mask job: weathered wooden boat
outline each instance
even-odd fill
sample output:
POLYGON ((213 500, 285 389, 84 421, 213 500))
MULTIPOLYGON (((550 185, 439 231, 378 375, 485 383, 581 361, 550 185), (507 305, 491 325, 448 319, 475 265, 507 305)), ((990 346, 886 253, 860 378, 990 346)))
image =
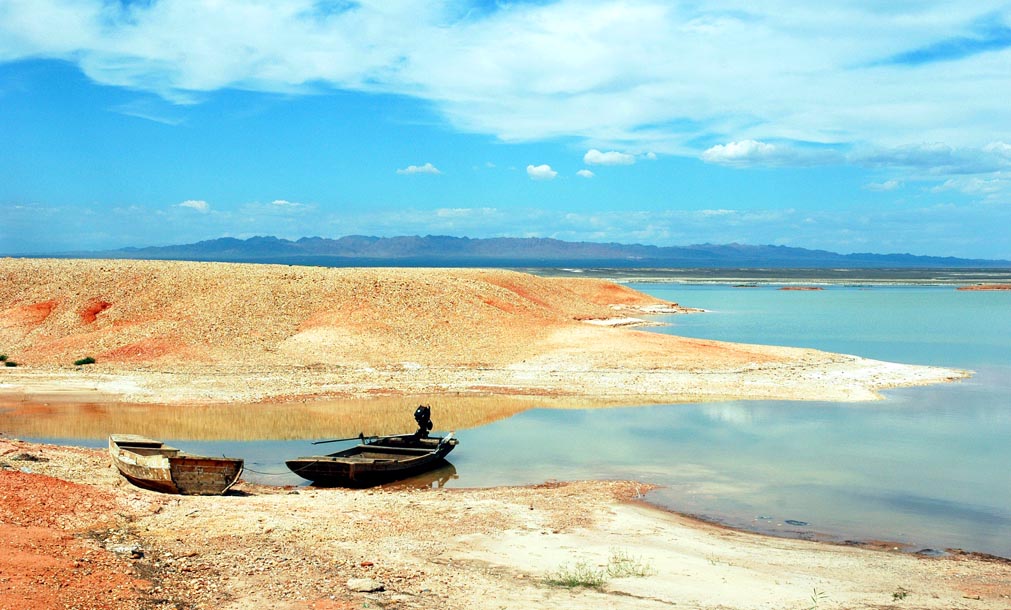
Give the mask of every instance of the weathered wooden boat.
POLYGON ((369 438, 354 447, 328 455, 302 457, 286 461, 288 469, 319 486, 338 486, 361 487, 397 480, 444 465, 444 459, 458 443, 452 432, 443 438, 414 435, 401 435, 369 438))
POLYGON ((200 456, 185 453, 160 441, 136 435, 114 434, 109 437, 109 450, 113 463, 124 477, 139 487, 161 492, 188 495, 219 495, 224 493, 236 483, 243 470, 244 460, 237 458, 200 456))

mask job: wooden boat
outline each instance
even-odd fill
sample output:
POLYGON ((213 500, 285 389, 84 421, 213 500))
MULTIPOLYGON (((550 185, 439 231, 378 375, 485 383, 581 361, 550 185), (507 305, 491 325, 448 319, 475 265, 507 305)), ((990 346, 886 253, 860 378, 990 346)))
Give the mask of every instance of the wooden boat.
POLYGON ((444 458, 458 444, 458 440, 450 433, 443 438, 412 435, 399 435, 365 439, 355 447, 327 455, 302 457, 286 461, 286 465, 293 472, 317 485, 362 487, 400 479, 444 465, 444 458))
POLYGON ((157 440, 135 435, 114 434, 109 437, 109 450, 113 463, 124 477, 139 487, 161 492, 188 495, 221 495, 236 483, 243 470, 243 460, 238 458, 197 456, 184 453, 157 440))

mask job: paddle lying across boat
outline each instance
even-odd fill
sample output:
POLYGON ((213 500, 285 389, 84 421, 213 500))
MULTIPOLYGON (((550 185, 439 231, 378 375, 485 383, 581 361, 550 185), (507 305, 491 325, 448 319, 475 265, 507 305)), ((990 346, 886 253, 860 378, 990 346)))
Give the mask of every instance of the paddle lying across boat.
POLYGON ((109 437, 109 450, 113 463, 124 477, 137 486, 155 491, 188 495, 221 495, 236 483, 243 470, 243 460, 238 458, 197 456, 184 453, 157 440, 135 435, 114 434, 109 437))
POLYGON ((452 432, 444 437, 429 437, 416 434, 366 438, 357 446, 328 455, 302 457, 286 461, 286 465, 293 472, 317 485, 326 486, 367 486, 400 479, 444 465, 444 458, 458 443, 452 432))

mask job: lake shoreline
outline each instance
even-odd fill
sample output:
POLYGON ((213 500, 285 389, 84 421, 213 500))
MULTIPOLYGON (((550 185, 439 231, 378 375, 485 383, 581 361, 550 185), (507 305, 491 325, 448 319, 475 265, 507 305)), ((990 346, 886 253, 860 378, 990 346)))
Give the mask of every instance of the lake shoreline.
POLYGON ((213 402, 279 402, 320 398, 444 393, 575 397, 613 404, 667 403, 738 399, 859 401, 877 399, 882 389, 945 382, 968 377, 968 371, 891 363, 807 349, 694 339, 607 325, 607 321, 690 309, 608 281, 588 278, 544 278, 512 271, 471 269, 336 269, 242 264, 88 260, 0 259, 0 270, 7 278, 0 288, 0 342, 10 365, 0 369, 0 391, 29 393, 65 391, 106 393, 126 402, 198 404, 213 402))
POLYGON ((825 595, 821 600, 851 608, 889 607, 907 596, 919 608, 943 610, 971 601, 973 608, 1004 609, 1011 598, 1011 562, 969 554, 923 557, 900 552, 770 537, 717 526, 642 504, 638 499, 649 486, 630 482, 550 482, 534 486, 481 489, 384 489, 356 490, 264 487, 241 482, 230 495, 205 497, 165 495, 134 488, 113 470, 104 451, 35 444, 0 437, 0 509, 8 516, 0 526, 0 537, 20 554, 0 559, 4 573, 30 577, 17 592, 23 608, 49 608, 84 596, 122 608, 226 608, 270 607, 317 610, 392 604, 405 608, 608 607, 646 610, 676 603, 703 608, 808 608, 813 592, 825 595), (552 586, 546 580, 571 571, 579 564, 603 575, 599 588, 552 586), (54 562, 61 570, 59 579, 38 578, 54 562), (368 580, 383 590, 369 593, 352 590, 368 580), (607 576, 607 566, 634 568, 622 576, 607 576))

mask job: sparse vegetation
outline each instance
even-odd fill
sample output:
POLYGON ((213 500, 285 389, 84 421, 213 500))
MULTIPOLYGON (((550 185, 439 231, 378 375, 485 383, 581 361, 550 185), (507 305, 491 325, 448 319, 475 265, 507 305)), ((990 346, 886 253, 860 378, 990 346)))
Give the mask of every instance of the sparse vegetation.
POLYGON ((97 361, 91 356, 83 358, 74 361, 74 365, 80 366, 85 365, 93 364, 97 361))
POLYGON ((909 595, 910 591, 900 586, 892 595, 894 601, 900 601, 905 599, 909 595))
POLYGON ((6 354, 0 354, 0 362, 4 362, 7 361, 8 358, 6 354))
POLYGON ((565 564, 554 572, 548 574, 544 582, 549 585, 569 588, 584 587, 601 589, 607 578, 644 577, 656 574, 656 570, 650 565, 638 558, 634 558, 624 551, 618 550, 612 550, 605 568, 594 568, 585 562, 580 562, 571 567, 565 564))
POLYGON ((642 561, 641 558, 634 558, 624 551, 617 549, 612 550, 606 570, 608 576, 613 578, 634 577, 648 577, 656 574, 656 570, 650 565, 642 561))
POLYGON ((604 570, 594 568, 584 562, 580 562, 571 567, 564 565, 555 572, 549 573, 544 582, 549 585, 567 588, 575 588, 579 587, 598 588, 602 587, 606 579, 604 570))
POLYGON ((7 367, 14 367, 18 366, 18 363, 14 361, 10 360, 4 360, 4 365, 7 367))
POLYGON ((828 594, 815 588, 814 588, 810 599, 813 605, 808 608, 808 610, 817 610, 817 609, 822 601, 826 601, 828 598, 828 594))

